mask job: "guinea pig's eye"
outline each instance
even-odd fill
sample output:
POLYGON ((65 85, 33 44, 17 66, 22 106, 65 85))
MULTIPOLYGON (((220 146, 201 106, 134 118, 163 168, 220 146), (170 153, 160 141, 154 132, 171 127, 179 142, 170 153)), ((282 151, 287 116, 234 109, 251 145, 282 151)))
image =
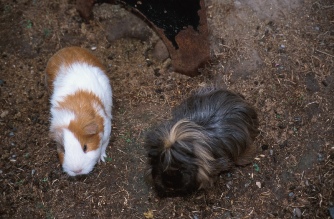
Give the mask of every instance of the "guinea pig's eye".
POLYGON ((84 145, 83 150, 85 153, 87 150, 87 145, 84 145))

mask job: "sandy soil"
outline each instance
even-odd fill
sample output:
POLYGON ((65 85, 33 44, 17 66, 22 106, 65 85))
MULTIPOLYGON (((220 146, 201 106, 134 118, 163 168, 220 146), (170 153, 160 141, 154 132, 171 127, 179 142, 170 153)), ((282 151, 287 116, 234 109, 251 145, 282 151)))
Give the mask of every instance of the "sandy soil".
MULTIPOLYGON (((174 72, 157 35, 137 19, 143 34, 133 35, 129 34, 117 35, 116 22, 132 15, 118 5, 101 4, 94 7, 94 19, 88 23, 83 22, 75 8, 75 1, 2 0, 0 4, 0 212, 0 218, 233 218, 334 218, 334 124, 334 6, 332 0, 270 0, 266 1, 254 0, 225 1, 206 0, 209 27, 212 62, 200 71, 202 75, 192 78, 174 72), (170 117, 171 108, 189 95, 192 90, 211 84, 215 84, 242 94, 258 110, 261 133, 255 142, 258 152, 253 164, 222 174, 214 189, 195 193, 187 197, 159 198, 143 178, 146 167, 146 152, 142 145, 145 133, 152 125, 170 117), (108 149, 108 161, 96 166, 92 174, 73 178, 63 173, 57 158, 56 147, 48 136, 49 120, 49 96, 44 81, 44 72, 48 59, 61 48, 73 45, 90 49, 107 67, 114 93, 113 124, 112 140, 108 149)), ((123 25, 132 25, 131 21, 123 25)))

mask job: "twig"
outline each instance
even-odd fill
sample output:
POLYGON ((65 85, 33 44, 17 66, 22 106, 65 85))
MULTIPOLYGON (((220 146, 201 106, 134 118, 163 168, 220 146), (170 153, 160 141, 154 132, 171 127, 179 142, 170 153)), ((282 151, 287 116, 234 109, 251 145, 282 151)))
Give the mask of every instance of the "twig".
POLYGON ((329 5, 325 6, 322 6, 323 9, 328 9, 334 7, 334 5, 329 5))
POLYGON ((327 55, 334 58, 334 55, 332 55, 330 54, 316 49, 315 51, 316 51, 323 54, 327 55))

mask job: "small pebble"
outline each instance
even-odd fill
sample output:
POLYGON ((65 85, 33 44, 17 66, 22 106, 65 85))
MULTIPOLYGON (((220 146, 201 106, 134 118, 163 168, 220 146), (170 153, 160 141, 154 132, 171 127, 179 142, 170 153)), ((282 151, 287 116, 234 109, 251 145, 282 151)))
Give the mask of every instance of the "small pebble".
POLYGON ((298 208, 294 208, 293 213, 295 217, 296 215, 299 219, 302 215, 302 213, 300 209, 298 208))
POLYGON ((326 87, 328 86, 328 85, 327 81, 323 80, 321 83, 326 87))
POLYGON ((280 149, 281 148, 285 148, 288 144, 287 140, 286 139, 283 143, 279 144, 280 149))
POLYGON ((36 171, 34 168, 31 172, 31 175, 34 175, 36 171))
POLYGON ((319 153, 318 156, 318 160, 319 162, 324 161, 324 159, 323 155, 319 153))
POLYGON ((294 121, 298 123, 300 123, 302 120, 302 118, 300 117, 294 117, 294 121))
POLYGON ((16 162, 16 155, 15 154, 10 157, 10 162, 16 162))
POLYGON ((9 135, 10 137, 14 136, 14 132, 10 132, 9 135))
POLYGON ((98 48, 95 46, 94 46, 90 48, 92 49, 90 50, 94 51, 98 48))
POLYGON ((152 66, 153 62, 149 59, 144 60, 146 61, 146 63, 147 67, 148 67, 152 66))
POLYGON ((334 219, 334 206, 330 206, 332 207, 329 207, 329 213, 332 219, 334 219))
POLYGON ((289 197, 293 197, 294 195, 293 191, 292 193, 291 191, 289 194, 289 197))
POLYGON ((269 151, 271 156, 272 156, 274 152, 275 151, 271 150, 269 151))
POLYGON ((0 174, 4 173, 2 172, 4 171, 0 170, 0 174))
POLYGON ((227 219, 232 218, 232 215, 230 211, 225 211, 223 215, 222 214, 222 219, 227 219))
POLYGON ((233 181, 228 181, 230 182, 226 183, 226 187, 229 189, 230 189, 233 183, 231 182, 233 181))
POLYGON ((241 6, 242 3, 240 1, 236 1, 234 2, 235 6, 241 6))
POLYGON ((0 116, 2 118, 6 117, 9 113, 9 112, 10 111, 6 110, 2 112, 0 116))
POLYGON ((285 129, 286 127, 286 125, 282 123, 277 126, 281 129, 285 129))
POLYGON ((256 182, 256 185, 259 187, 257 188, 261 188, 261 182, 256 182))
POLYGON ((20 150, 24 150, 26 148, 26 144, 20 144, 19 147, 20 150))

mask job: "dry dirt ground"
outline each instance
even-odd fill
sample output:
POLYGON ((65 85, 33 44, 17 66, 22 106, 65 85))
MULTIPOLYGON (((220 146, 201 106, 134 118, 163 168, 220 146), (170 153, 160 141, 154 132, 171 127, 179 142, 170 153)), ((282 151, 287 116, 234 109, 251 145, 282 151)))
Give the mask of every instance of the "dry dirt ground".
POLYGON ((207 14, 210 31, 212 62, 200 71, 200 76, 192 78, 173 72, 163 49, 157 49, 158 37, 148 28, 137 34, 128 34, 129 23, 124 22, 125 32, 118 33, 114 23, 131 15, 120 6, 107 4, 94 5, 94 19, 89 23, 84 23, 76 11, 74 0, 39 1, 35 0, 1 1, 0 6, 0 208, 0 218, 238 218, 333 218, 334 194, 334 125, 334 2, 330 0, 238 0, 206 0, 207 14), (214 188, 206 191, 200 191, 187 197, 159 198, 143 178, 147 162, 143 139, 145 133, 152 125, 169 117, 171 108, 189 95, 193 89, 211 84, 216 84, 242 94, 258 110, 261 132, 256 141, 258 153, 252 165, 234 169, 222 175, 214 188), (59 49, 72 44, 90 49, 107 67, 114 93, 113 130, 107 162, 96 166, 90 175, 72 178, 63 173, 57 158, 55 146, 48 136, 49 118, 49 94, 45 87, 44 72, 48 59, 59 49))

